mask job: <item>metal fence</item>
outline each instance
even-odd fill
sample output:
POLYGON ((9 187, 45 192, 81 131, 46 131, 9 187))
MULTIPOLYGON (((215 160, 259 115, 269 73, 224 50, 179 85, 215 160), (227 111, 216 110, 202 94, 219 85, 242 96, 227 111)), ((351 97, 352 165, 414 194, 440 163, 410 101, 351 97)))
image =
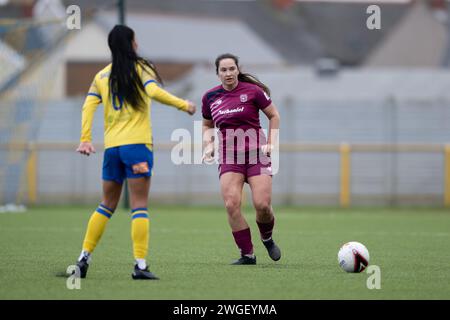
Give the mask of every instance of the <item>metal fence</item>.
MULTIPOLYGON (((352 205, 427 205, 450 206, 450 145, 414 144, 307 144, 280 144, 280 173, 274 176, 274 202, 278 204, 298 205, 305 204, 337 205, 348 207, 352 205)), ((27 151, 29 155, 27 164, 21 181, 23 186, 20 190, 19 199, 30 204, 88 203, 98 200, 101 196, 101 168, 102 146, 97 144, 98 154, 89 159, 75 154, 76 143, 38 143, 40 144, 0 145, 1 152, 27 151)), ((170 161, 170 154, 175 144, 161 144, 155 146, 157 155, 156 168, 152 183, 151 201, 162 203, 191 204, 215 204, 221 201, 218 186, 217 173, 214 166, 189 164, 175 165, 170 161)))

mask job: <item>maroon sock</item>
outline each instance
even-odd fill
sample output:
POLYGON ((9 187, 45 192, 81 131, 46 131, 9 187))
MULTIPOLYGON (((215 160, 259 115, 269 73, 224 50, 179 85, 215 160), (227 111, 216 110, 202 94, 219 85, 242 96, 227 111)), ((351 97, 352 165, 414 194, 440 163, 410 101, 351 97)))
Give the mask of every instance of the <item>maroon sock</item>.
POLYGON ((245 228, 247 229, 239 230, 241 231, 232 232, 234 238, 237 245, 241 252, 242 257, 243 256, 247 254, 253 254, 253 245, 251 239, 251 235, 250 228, 245 228))
POLYGON ((273 230, 275 219, 274 217, 271 222, 267 223, 263 223, 257 222, 257 226, 258 225, 262 241, 263 240, 271 239, 273 230))

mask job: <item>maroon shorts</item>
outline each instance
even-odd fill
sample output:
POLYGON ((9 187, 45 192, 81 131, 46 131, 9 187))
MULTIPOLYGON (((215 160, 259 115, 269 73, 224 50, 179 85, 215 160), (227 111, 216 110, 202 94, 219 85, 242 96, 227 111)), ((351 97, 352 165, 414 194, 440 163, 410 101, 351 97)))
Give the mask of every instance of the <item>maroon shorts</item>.
POLYGON ((240 173, 244 175, 245 182, 249 183, 247 179, 253 176, 263 175, 267 175, 272 176, 272 171, 270 157, 258 155, 257 157, 249 156, 248 152, 246 152, 245 157, 241 157, 239 162, 237 156, 234 157, 234 161, 226 160, 221 161, 218 168, 219 174, 219 179, 224 173, 231 172, 240 173))

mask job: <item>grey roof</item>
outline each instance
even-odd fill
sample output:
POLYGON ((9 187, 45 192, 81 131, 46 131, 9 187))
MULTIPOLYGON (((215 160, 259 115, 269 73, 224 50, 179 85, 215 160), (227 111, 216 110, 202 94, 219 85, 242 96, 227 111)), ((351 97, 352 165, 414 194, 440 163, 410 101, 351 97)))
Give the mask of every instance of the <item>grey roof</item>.
MULTIPOLYGON (((367 5, 354 3, 296 3, 287 10, 276 10, 271 6, 270 1, 228 1, 184 0, 127 0, 127 14, 134 12, 145 12, 194 15, 216 19, 238 19, 243 22, 263 39, 289 63, 294 64, 311 64, 321 57, 335 57, 345 65, 357 65, 362 63, 369 54, 395 26, 410 7, 410 4, 391 4, 387 3, 379 4, 382 11, 382 30, 371 31, 366 28, 367 5)), ((92 7, 105 6, 108 2, 108 8, 114 8, 114 3, 100 0, 79 0, 75 1, 84 7, 92 7)))
POLYGON ((349 4, 337 3, 322 3, 318 4, 310 3, 301 3, 298 10, 312 34, 318 38, 326 56, 334 57, 341 61, 343 65, 355 65, 363 63, 372 50, 376 48, 386 36, 394 31, 395 27, 410 7, 410 4, 388 3, 377 3, 381 11, 381 30, 369 30, 366 26, 366 21, 369 16, 366 12, 368 4, 363 4, 353 3, 349 4))
MULTIPOLYGON (((132 12, 149 13, 182 14, 193 15, 203 18, 240 20, 251 29, 288 63, 295 64, 312 64, 319 58, 324 56, 337 58, 344 65, 361 65, 370 53, 385 37, 388 33, 392 32, 411 4, 386 3, 378 4, 382 11, 382 30, 371 31, 364 27, 368 16, 366 12, 367 5, 354 3, 304 3, 296 2, 290 9, 278 11, 273 8, 270 1, 236 1, 192 0, 126 0, 127 20, 132 12)), ((102 0, 62 0, 67 5, 76 4, 80 6, 84 12, 114 10, 114 16, 117 21, 116 5, 118 1, 102 0)), ((16 17, 23 14, 17 7, 7 6, 0 11, 0 17, 16 17)), ((194 35, 185 33, 186 40, 194 35)))
MULTIPOLYGON (((284 59, 243 23, 238 20, 230 19, 225 20, 183 16, 129 13, 127 17, 127 24, 135 31, 141 55, 145 56, 153 60, 162 61, 190 62, 201 63, 211 63, 217 55, 227 52, 231 52, 239 56, 243 64, 261 64, 268 65, 282 64, 284 59)), ((108 31, 117 23, 117 13, 100 13, 95 20, 108 31)))

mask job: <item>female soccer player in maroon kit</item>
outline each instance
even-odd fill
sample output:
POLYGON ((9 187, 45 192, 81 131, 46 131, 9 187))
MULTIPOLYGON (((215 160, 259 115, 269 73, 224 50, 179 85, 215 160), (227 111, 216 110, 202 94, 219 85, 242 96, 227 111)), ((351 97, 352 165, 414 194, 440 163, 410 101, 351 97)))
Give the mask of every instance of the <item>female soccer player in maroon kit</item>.
POLYGON ((246 181, 251 187, 253 205, 256 211, 256 220, 262 241, 272 259, 277 262, 281 257, 281 251, 272 238, 272 233, 275 220, 271 204, 272 186, 272 170, 270 158, 274 142, 276 144, 280 118, 277 109, 270 99, 270 90, 254 76, 240 72, 238 57, 231 54, 223 54, 216 58, 215 65, 217 74, 222 84, 215 87, 206 92, 202 100, 203 128, 204 145, 205 149, 204 158, 205 162, 210 162, 214 156, 214 138, 212 128, 217 127, 219 138, 219 175, 222 195, 228 215, 228 219, 234 239, 241 253, 241 257, 231 264, 241 265, 256 264, 256 258, 253 252, 250 229, 241 211, 241 202, 243 185, 246 181), (269 120, 269 136, 267 140, 260 126, 259 115, 260 109, 269 120))

